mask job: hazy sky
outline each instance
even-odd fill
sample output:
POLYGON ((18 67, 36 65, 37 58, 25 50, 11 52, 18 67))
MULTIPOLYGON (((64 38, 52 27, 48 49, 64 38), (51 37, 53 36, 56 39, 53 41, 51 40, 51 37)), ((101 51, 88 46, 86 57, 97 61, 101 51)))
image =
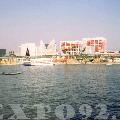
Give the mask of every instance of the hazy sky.
POLYGON ((85 37, 94 37, 101 36, 105 37, 108 41, 108 49, 111 50, 115 50, 119 49, 120 51, 120 0, 0 0, 0 48, 14 49, 16 50, 18 46, 22 43, 27 42, 34 42, 39 45, 39 41, 42 40, 46 43, 47 43, 54 38, 58 44, 60 40, 80 40, 85 37))

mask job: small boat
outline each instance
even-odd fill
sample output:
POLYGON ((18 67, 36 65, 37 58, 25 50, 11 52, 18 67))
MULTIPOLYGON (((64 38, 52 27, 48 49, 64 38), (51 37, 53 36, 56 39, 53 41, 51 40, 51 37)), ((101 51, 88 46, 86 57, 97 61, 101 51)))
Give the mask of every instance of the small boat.
POLYGON ((8 73, 2 72, 1 75, 17 75, 22 73, 20 72, 12 73, 8 73))
POLYGON ((31 63, 31 61, 26 61, 22 63, 24 64, 22 65, 27 66, 32 66, 31 63))
POLYGON ((23 64, 25 66, 34 66, 47 65, 55 65, 55 64, 52 60, 51 58, 37 58, 39 59, 36 58, 34 59, 32 59, 24 61, 23 64))
POLYGON ((31 65, 33 66, 46 65, 55 65, 51 58, 41 58, 39 59, 31 59, 31 65))

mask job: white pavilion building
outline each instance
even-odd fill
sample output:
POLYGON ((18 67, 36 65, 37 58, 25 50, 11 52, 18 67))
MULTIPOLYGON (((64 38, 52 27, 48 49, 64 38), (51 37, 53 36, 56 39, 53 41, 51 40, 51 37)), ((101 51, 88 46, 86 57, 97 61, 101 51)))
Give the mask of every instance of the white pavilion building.
POLYGON ((29 49, 30 55, 31 56, 35 57, 36 56, 51 55, 56 55, 56 45, 55 40, 50 41, 50 42, 47 47, 46 47, 44 42, 41 40, 39 46, 36 46, 35 43, 26 43, 21 45, 20 48, 20 56, 25 56, 27 48, 29 49))

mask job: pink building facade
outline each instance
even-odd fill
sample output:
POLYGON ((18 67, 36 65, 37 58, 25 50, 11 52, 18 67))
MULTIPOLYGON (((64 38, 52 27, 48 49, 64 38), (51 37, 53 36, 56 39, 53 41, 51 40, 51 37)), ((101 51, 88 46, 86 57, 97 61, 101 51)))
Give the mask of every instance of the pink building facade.
POLYGON ((86 54, 95 54, 100 53, 98 54, 106 52, 107 46, 107 40, 105 38, 101 37, 97 37, 95 38, 84 38, 80 41, 81 40, 76 41, 72 40, 74 41, 61 41, 60 43, 60 47, 61 51, 65 54, 76 55, 80 55, 81 53, 86 54))
POLYGON ((107 48, 107 40, 105 38, 101 37, 98 37, 94 38, 83 38, 82 41, 84 47, 85 45, 86 51, 84 52, 89 53, 94 53, 92 54, 97 53, 106 52, 107 48))
POLYGON ((61 51, 65 54, 75 55, 79 55, 81 50, 82 45, 81 41, 61 41, 60 43, 60 47, 61 51))

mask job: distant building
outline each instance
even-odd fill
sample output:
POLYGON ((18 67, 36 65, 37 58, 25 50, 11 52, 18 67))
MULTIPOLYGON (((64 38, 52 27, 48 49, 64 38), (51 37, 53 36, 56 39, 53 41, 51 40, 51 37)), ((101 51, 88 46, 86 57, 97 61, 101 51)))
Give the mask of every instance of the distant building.
POLYGON ((20 56, 25 56, 27 48, 29 49, 30 55, 31 56, 35 57, 33 56, 51 55, 56 55, 56 45, 55 40, 53 40, 48 44, 46 44, 41 40, 39 45, 37 46, 36 47, 35 43, 26 43, 21 45, 20 48, 20 56))
POLYGON ((46 54, 46 47, 43 41, 41 39, 40 44, 37 48, 37 56, 41 56, 46 54))
POLYGON ((47 47, 46 51, 46 55, 56 55, 56 51, 57 53, 56 49, 56 45, 55 40, 54 40, 50 41, 50 42, 47 47))
POLYGON ((20 56, 25 56, 27 48, 29 49, 30 55, 31 56, 37 56, 37 48, 35 44, 36 43, 24 43, 26 44, 22 44, 20 47, 20 56))
POLYGON ((81 40, 76 41, 72 40, 74 41, 61 41, 60 43, 60 47, 61 51, 65 54, 74 55, 80 55, 81 53, 84 54, 95 54, 103 52, 106 52, 107 44, 107 40, 105 38, 101 37, 97 37, 95 38, 84 38, 80 41, 81 40))
POLYGON ((68 55, 72 55, 89 54, 93 54, 91 55, 96 54, 105 53, 107 49, 107 40, 105 38, 101 37, 98 37, 94 38, 83 38, 80 42, 80 40, 73 41, 75 40, 69 41, 60 41, 60 49, 58 53, 57 51, 55 40, 50 41, 50 43, 48 44, 46 44, 41 40, 39 45, 37 46, 36 47, 35 43, 26 43, 21 45, 20 48, 20 56, 25 56, 27 48, 29 49, 30 55, 31 56, 36 56, 51 55, 55 55, 59 54, 64 55, 62 54, 68 55))
POLYGON ((107 46, 107 40, 105 38, 101 37, 98 37, 94 38, 84 38, 82 39, 82 43, 85 48, 85 53, 88 54, 94 54, 102 52, 106 52, 107 46))
POLYGON ((0 57, 4 57, 6 54, 6 49, 0 49, 0 57))
POLYGON ((74 55, 80 55, 82 44, 82 42, 80 41, 61 41, 60 43, 60 47, 61 51, 65 54, 74 55))

